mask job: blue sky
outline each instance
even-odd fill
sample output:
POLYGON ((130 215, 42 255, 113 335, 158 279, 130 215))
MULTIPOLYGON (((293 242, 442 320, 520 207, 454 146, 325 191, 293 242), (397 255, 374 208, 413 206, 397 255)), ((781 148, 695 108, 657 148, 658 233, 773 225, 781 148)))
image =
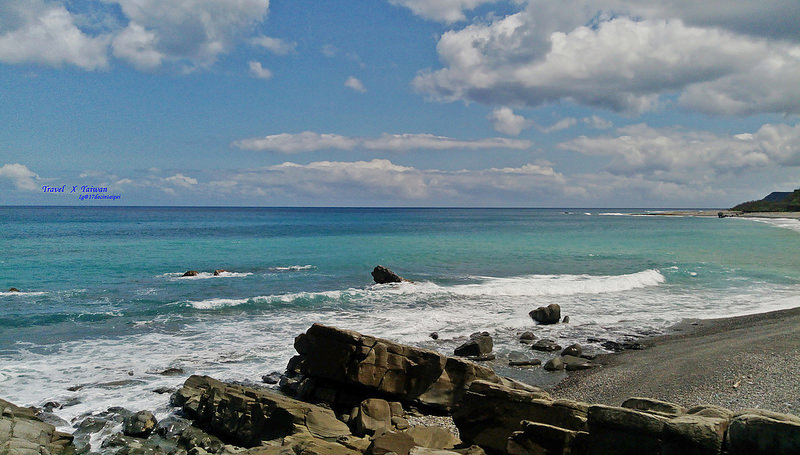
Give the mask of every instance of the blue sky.
POLYGON ((277 0, 7 0, 0 9, 0 204, 100 205, 692 207, 725 207, 775 191, 800 187, 800 4, 795 0, 689 2, 681 0, 522 1, 464 0, 281 1, 277 0), (106 188, 117 200, 79 200, 70 188, 85 185, 106 188), (43 192, 42 187, 67 187, 66 193, 43 192))

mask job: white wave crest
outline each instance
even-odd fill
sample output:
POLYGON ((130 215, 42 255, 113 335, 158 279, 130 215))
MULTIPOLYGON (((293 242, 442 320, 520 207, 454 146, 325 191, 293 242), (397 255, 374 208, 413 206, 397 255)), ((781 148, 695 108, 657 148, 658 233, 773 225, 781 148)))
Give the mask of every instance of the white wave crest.
POLYGON ((796 219, 786 218, 744 218, 746 219, 767 224, 780 228, 792 230, 800 232, 800 220, 796 219))
POLYGON ((40 291, 30 291, 32 292, 16 291, 12 292, 4 291, 5 292, 0 292, 0 296, 34 296, 43 295, 47 293, 48 292, 40 291))
POLYGON ((183 272, 166 273, 156 276, 160 278, 167 278, 171 281, 180 280, 196 280, 222 278, 239 278, 252 275, 254 273, 248 272, 232 272, 224 271, 216 275, 210 272, 200 272, 196 275, 192 276, 184 276, 183 272))
POLYGON ((269 270, 275 272, 299 271, 315 269, 316 267, 312 265, 293 265, 291 266, 282 266, 270 267, 269 270))

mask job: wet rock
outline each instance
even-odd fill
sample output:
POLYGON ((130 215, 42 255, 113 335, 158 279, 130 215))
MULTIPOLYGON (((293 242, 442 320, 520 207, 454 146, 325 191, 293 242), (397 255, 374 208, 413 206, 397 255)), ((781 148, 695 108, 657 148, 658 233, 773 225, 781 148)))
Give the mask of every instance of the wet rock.
POLYGON ((519 341, 522 343, 527 344, 531 344, 537 339, 536 335, 532 332, 531 331, 527 331, 520 334, 519 341))
POLYGON ((476 332, 471 334, 468 340, 454 350, 454 355, 466 357, 483 355, 488 354, 493 350, 493 340, 488 332, 476 332))
POLYGON ((556 371, 565 369, 566 365, 561 356, 556 356, 546 362, 543 368, 548 371, 556 371))
POLYGON ((63 407, 62 404, 56 401, 49 401, 42 405, 42 409, 46 412, 51 412, 55 409, 60 409, 63 407))
POLYGON ((439 336, 438 332, 433 332, 429 334, 429 337, 434 340, 438 340, 439 336))
POLYGON ((553 340, 547 339, 542 339, 537 341, 532 345, 532 349, 537 351, 550 352, 558 351, 563 348, 553 340))
POLYGON ((567 371, 573 371, 589 369, 595 366, 592 362, 584 358, 568 355, 562 355, 561 359, 564 364, 567 371))
POLYGON ((538 322, 541 324, 555 324, 559 322, 561 313, 559 304, 551 304, 546 307, 540 307, 530 312, 529 315, 533 320, 538 322))
POLYGON ((372 270, 371 274, 376 284, 397 283, 409 280, 407 280, 400 276, 396 274, 388 268, 382 265, 378 265, 372 270))
POLYGON ((152 390, 154 391, 152 392, 159 394, 170 394, 175 393, 176 389, 172 387, 160 387, 152 390))
POLYGON ((9 288, 8 292, 21 292, 18 288, 12 287, 10 288, 9 288))
POLYGON ((491 361, 496 359, 496 355, 493 353, 487 353, 489 354, 484 354, 473 356, 466 356, 465 359, 475 362, 480 362, 491 361))
POLYGON ((182 368, 176 367, 170 367, 153 373, 151 374, 155 374, 165 376, 175 376, 184 374, 185 372, 182 368))
POLYGON ((181 276, 185 277, 198 276, 199 274, 199 272, 194 270, 191 270, 187 271, 181 276))
POLYGON ((151 434, 155 429, 158 422, 153 414, 149 411, 144 410, 135 413, 125 418, 123 424, 123 433, 128 436, 141 438, 145 438, 151 434))
POLYGON ((570 322, 570 317, 568 316, 564 316, 562 322, 562 323, 566 323, 565 324, 570 322))
POLYGON ((529 367, 541 365, 542 361, 538 359, 527 359, 523 360, 509 360, 509 366, 522 367, 529 367))
POLYGON ((562 357, 567 355, 571 356, 580 357, 582 354, 582 348, 580 344, 572 344, 565 348, 561 353, 562 357))
POLYGON ((267 384, 278 384, 283 376, 280 372, 275 371, 268 374, 264 375, 261 376, 262 382, 266 383, 267 384))
POLYGON ((224 269, 217 269, 213 271, 213 276, 219 276, 223 273, 228 273, 230 272, 224 269))

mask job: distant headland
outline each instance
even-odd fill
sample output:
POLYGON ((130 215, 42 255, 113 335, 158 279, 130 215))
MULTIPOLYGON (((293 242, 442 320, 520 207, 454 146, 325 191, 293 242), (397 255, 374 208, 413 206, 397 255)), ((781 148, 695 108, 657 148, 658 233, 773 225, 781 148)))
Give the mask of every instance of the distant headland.
POLYGON ((760 200, 748 201, 734 206, 729 210, 746 213, 759 212, 796 212, 800 211, 800 189, 797 189, 792 192, 773 192, 760 200))

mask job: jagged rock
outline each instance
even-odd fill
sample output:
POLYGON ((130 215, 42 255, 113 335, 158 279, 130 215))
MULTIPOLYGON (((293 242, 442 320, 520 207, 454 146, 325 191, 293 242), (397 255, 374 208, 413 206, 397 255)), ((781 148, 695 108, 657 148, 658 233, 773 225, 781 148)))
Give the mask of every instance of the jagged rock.
POLYGON ((694 415, 684 415, 672 419, 666 422, 662 436, 662 455, 717 455, 721 453, 725 434, 728 424, 727 419, 694 415))
POLYGON ((557 351, 563 348, 553 340, 547 339, 542 339, 537 341, 532 345, 532 349, 535 350, 547 352, 552 352, 557 351))
POLYGON ((747 410, 734 416, 730 423, 727 434, 728 440, 727 446, 730 455, 787 455, 800 453, 800 417, 759 410, 747 410))
POLYGON ((151 434, 158 423, 154 415, 149 411, 143 410, 145 411, 140 411, 126 417, 123 423, 123 433, 128 436, 145 438, 151 434))
POLYGON ((371 274, 375 282, 379 284, 393 283, 397 283, 405 281, 409 281, 396 274, 388 268, 381 265, 377 265, 373 270, 371 274))
POLYGON ((9 288, 8 292, 21 292, 18 288, 12 287, 10 288, 9 288))
POLYGON ((522 430, 512 433, 507 442, 506 451, 508 455, 556 454, 573 454, 572 447, 579 434, 586 436, 586 433, 569 430, 550 425, 527 421, 521 422, 522 430))
POLYGON ((505 450, 508 437, 514 432, 522 430, 520 422, 526 420, 551 425, 573 431, 586 431, 588 404, 562 400, 552 400, 545 391, 521 391, 481 381, 475 381, 453 415, 454 423, 458 427, 461 438, 465 443, 478 445, 491 452, 501 452, 505 450))
POLYGON ((561 353, 562 356, 570 355, 571 356, 580 357, 582 354, 582 349, 581 345, 576 343, 568 346, 561 353))
POLYGON ((339 421, 331 410, 289 398, 267 389, 258 389, 224 383, 205 376, 192 375, 173 397, 173 404, 182 407, 184 414, 195 419, 198 425, 212 434, 246 447, 256 446, 265 441, 300 433, 309 433, 315 437, 332 439, 350 434, 349 428, 343 422, 339 421))
POLYGON ((630 409, 599 405, 589 406, 588 415, 589 438, 588 445, 590 449, 589 454, 605 455, 611 453, 622 455, 660 454, 661 443, 660 438, 667 420, 666 418, 630 409))
POLYGON ((543 368, 548 371, 553 371, 564 370, 566 366, 561 356, 556 356, 546 362, 543 368))
POLYGON ((434 351, 408 346, 346 330, 316 324, 295 339, 295 348, 300 355, 298 360, 290 360, 290 366, 295 366, 303 376, 314 381, 309 387, 309 396, 320 399, 319 391, 323 389, 331 394, 324 401, 353 405, 370 396, 381 396, 430 408, 438 412, 449 412, 460 400, 469 384, 478 379, 522 389, 531 387, 522 383, 498 376, 491 369, 457 357, 448 357, 434 351), (360 393, 363 398, 354 400, 360 393))
POLYGON ((624 408, 634 409, 640 411, 667 417, 677 417, 686 414, 687 410, 680 405, 650 398, 636 397, 631 397, 624 401, 621 406, 624 408))
POLYGON ((227 273, 230 272, 224 269, 217 269, 213 271, 213 276, 219 276, 223 273, 227 273))
POLYGON ((355 434, 360 435, 373 435, 389 429, 392 424, 392 413, 388 401, 381 399, 368 399, 361 402, 359 406, 355 411, 352 418, 354 425, 355 434))
POLYGON ((541 324, 555 324, 559 322, 560 318, 560 306, 557 304, 551 304, 546 307, 540 307, 530 312, 529 315, 533 320, 538 322, 541 324))
POLYGON ((537 337, 536 336, 533 332, 527 331, 521 334, 519 338, 519 342, 526 344, 532 344, 537 337))
POLYGON ((468 341, 455 348, 454 355, 468 357, 489 354, 493 348, 493 340, 488 332, 476 332, 471 334, 468 341))
POLYGON ((57 455, 71 455, 75 450, 72 435, 56 431, 54 426, 44 422, 37 418, 33 409, 19 407, 0 398, 0 453, 12 455, 44 454, 57 455))
POLYGON ((191 270, 187 271, 182 275, 183 277, 198 276, 199 274, 199 272, 194 270, 191 270))

